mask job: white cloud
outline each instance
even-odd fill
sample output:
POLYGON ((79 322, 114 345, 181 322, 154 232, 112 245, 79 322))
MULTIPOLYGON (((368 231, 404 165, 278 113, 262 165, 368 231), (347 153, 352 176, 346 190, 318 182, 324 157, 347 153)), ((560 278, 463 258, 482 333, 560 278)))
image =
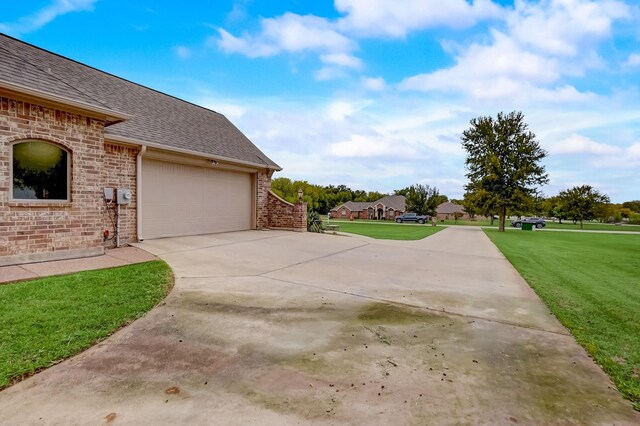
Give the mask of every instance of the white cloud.
POLYGON ((247 12, 247 7, 250 0, 236 0, 233 4, 232 10, 227 14, 226 19, 227 22, 234 23, 240 22, 246 19, 248 15, 247 12))
POLYGON ((343 31, 364 36, 376 36, 405 37, 409 32, 432 27, 444 27, 461 28, 470 27, 480 20, 497 17, 502 14, 502 9, 490 0, 476 0, 470 3, 464 0, 335 0, 335 6, 338 11, 347 15, 339 20, 339 26, 343 31))
POLYGON ((531 3, 521 0, 517 0, 514 12, 507 17, 510 32, 516 40, 537 50, 554 55, 574 57, 578 55, 584 55, 583 47, 590 48, 595 42, 607 38, 611 35, 611 28, 614 20, 628 17, 630 13, 629 9, 623 2, 608 0, 599 1, 583 0, 546 0, 536 3, 531 3))
POLYGON ((246 112, 246 108, 242 106, 232 102, 218 101, 210 99, 201 99, 198 104, 210 110, 215 111, 224 115, 228 118, 233 119, 238 119, 242 117, 246 112))
POLYGON ((571 154, 583 154, 606 155, 611 155, 620 153, 622 151, 620 147, 596 142, 587 137, 574 133, 567 138, 556 143, 549 148, 549 152, 552 154, 564 155, 571 154))
POLYGON ((184 46, 178 46, 174 49, 177 56, 183 59, 187 59, 187 58, 191 57, 191 53, 190 49, 184 46))
POLYGON ((337 142, 329 145, 329 154, 336 157, 347 158, 358 158, 383 157, 410 158, 417 154, 413 148, 404 144, 399 143, 399 141, 377 135, 366 136, 357 134, 352 136, 348 140, 337 142))
POLYGON ((626 63, 627 66, 634 67, 639 67, 640 65, 640 54, 636 53, 632 53, 634 54, 630 54, 626 63))
POLYGON ((640 142, 632 145, 627 149, 627 152, 629 156, 635 159, 640 159, 640 142))
POLYGON ((303 16, 291 13, 285 13, 284 15, 274 18, 263 18, 260 23, 260 31, 255 35, 244 33, 238 37, 231 34, 222 28, 218 30, 220 38, 210 40, 227 53, 239 53, 251 58, 273 56, 285 52, 294 53, 309 50, 330 53, 347 53, 355 49, 356 45, 350 39, 336 31, 333 24, 327 19, 311 15, 303 16))
POLYGON ((327 66, 329 67, 323 67, 315 73, 315 79, 318 81, 324 81, 333 80, 345 77, 347 75, 344 70, 337 67, 327 66))
MULTIPOLYGON (((609 169, 618 172, 622 170, 637 170, 640 166, 640 141, 639 143, 635 143, 623 149, 619 149, 606 155, 599 156, 591 162, 590 169, 609 169)), ((638 174, 634 173, 636 181, 638 174)))
POLYGON ((385 80, 381 77, 362 77, 362 83, 365 89, 373 91, 381 91, 386 88, 386 84, 385 80))
POLYGON ((561 79, 564 68, 556 59, 535 54, 522 49, 514 40, 504 33, 494 30, 492 43, 487 45, 474 43, 465 49, 456 58, 456 66, 410 77, 401 82, 399 87, 404 90, 451 92, 458 92, 477 99, 492 100, 508 99, 513 101, 540 100, 555 102, 562 102, 593 99, 593 94, 580 92, 571 86, 554 84, 561 79))
POLYGON ((362 62, 360 59, 348 54, 344 53, 329 53, 320 56, 321 61, 326 64, 330 64, 348 68, 358 69, 362 68, 362 62))
MULTIPOLYGON (((500 80, 504 82, 528 82, 537 84, 544 83, 549 83, 557 80, 560 74, 557 63, 552 59, 548 59, 522 50, 510 37, 501 32, 494 30, 492 33, 493 39, 492 43, 488 45, 474 43, 464 50, 456 59, 457 64, 451 68, 439 70, 435 72, 412 77, 406 80, 402 86, 409 89, 429 90, 453 88, 459 89, 474 81, 486 84, 488 82, 500 80)), ((493 86, 484 88, 494 90, 493 86)))
POLYGON ((31 15, 20 18, 17 22, 9 23, 0 23, 0 31, 10 34, 17 35, 28 33, 36 30, 46 25, 58 17, 72 12, 85 11, 89 11, 93 9, 94 3, 98 0, 55 0, 50 5, 43 8, 31 15))
POLYGON ((344 101, 335 101, 328 105, 327 111, 327 115, 329 119, 337 121, 343 121, 347 118, 351 116, 355 113, 366 107, 366 102, 356 105, 352 103, 344 101))
MULTIPOLYGON (((610 36, 613 22, 629 16, 629 9, 621 2, 608 0, 596 2, 585 0, 544 0, 540 2, 517 0, 514 8, 506 16, 507 27, 505 31, 492 29, 490 42, 478 42, 455 48, 455 66, 406 78, 400 85, 400 89, 424 91, 457 92, 472 98, 490 100, 569 102, 592 100, 595 96, 591 93, 580 92, 574 87, 562 81, 564 77, 583 76, 588 69, 602 67, 603 61, 598 54, 597 48, 602 41, 610 36)), ((448 48, 452 43, 444 42, 448 48)))

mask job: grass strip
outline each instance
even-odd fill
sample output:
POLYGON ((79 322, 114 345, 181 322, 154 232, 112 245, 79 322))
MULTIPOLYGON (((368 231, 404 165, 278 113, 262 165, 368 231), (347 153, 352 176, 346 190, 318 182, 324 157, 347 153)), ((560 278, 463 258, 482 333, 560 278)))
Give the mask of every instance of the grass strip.
POLYGON ((0 390, 22 379, 86 349, 105 338, 120 328, 145 314, 167 295, 173 284, 173 276, 167 264, 161 260, 108 269, 89 271, 22 282, 0 286, 0 390))
POLYGON ((512 232, 500 233, 495 230, 485 230, 485 232, 556 316, 572 333, 579 342, 612 379, 621 393, 633 402, 635 408, 640 411, 640 236, 630 235, 546 232, 512 232))
POLYGON ((433 227, 429 225, 399 224, 391 223, 379 223, 357 222, 344 222, 334 223, 339 225, 339 230, 342 232, 352 233, 366 236, 377 239, 402 240, 419 240, 445 229, 441 226, 433 227))

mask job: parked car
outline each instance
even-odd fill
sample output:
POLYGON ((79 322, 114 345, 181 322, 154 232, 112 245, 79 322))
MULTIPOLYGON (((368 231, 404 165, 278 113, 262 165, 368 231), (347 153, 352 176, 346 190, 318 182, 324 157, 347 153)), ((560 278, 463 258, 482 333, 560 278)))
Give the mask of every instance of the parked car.
POLYGON ((540 218, 525 218, 523 219, 519 219, 513 220, 511 221, 511 225, 512 227, 521 228, 523 223, 530 223, 534 225, 538 229, 542 228, 546 226, 546 221, 540 218))
POLYGON ((394 219, 397 223, 410 222, 416 222, 422 224, 423 224, 429 220, 429 216, 425 215, 419 215, 416 213, 406 213, 394 219))

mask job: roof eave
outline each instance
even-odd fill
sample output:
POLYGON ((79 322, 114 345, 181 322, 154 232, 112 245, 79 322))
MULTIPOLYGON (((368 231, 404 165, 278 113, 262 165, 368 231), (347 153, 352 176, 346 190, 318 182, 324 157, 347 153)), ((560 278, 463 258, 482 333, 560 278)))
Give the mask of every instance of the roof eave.
POLYGON ((207 159, 223 161, 229 163, 252 167, 258 169, 267 169, 277 171, 282 171, 281 167, 277 165, 271 165, 251 162, 213 154, 205 153, 198 151, 191 150, 173 147, 161 144, 141 140, 113 134, 105 133, 105 140, 125 144, 139 146, 143 146, 184 154, 207 158, 207 159))
POLYGON ((130 119, 135 116, 108 108, 90 104, 36 89, 19 84, 0 79, 0 89, 4 89, 23 94, 32 97, 63 105, 70 106, 76 109, 93 113, 98 115, 104 117, 108 124, 112 124, 130 119))

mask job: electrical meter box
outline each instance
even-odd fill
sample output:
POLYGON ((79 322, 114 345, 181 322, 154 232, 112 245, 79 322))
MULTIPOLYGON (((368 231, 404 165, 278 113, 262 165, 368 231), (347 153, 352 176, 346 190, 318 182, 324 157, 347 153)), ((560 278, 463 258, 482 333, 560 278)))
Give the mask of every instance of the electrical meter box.
POLYGON ((132 199, 132 193, 130 189, 126 188, 118 188, 116 191, 116 200, 117 204, 130 204, 132 199))
POLYGON ((114 201, 114 188, 106 187, 105 186, 103 194, 104 198, 107 203, 110 203, 114 201))

